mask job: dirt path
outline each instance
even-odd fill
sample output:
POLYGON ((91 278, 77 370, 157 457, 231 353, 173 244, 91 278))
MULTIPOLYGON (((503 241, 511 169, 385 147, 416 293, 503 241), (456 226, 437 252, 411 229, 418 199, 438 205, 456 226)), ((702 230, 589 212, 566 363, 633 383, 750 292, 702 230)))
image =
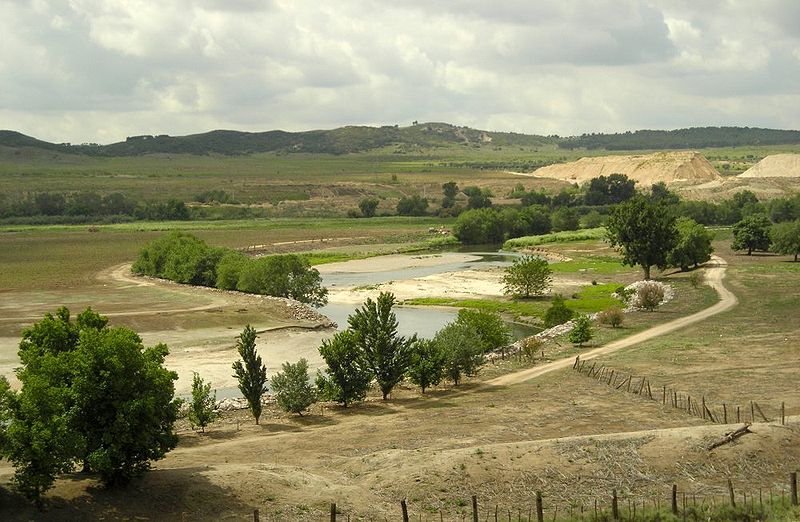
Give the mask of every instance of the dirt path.
MULTIPOLYGON (((694 314, 671 321, 589 351, 581 355, 581 360, 589 360, 600 356, 609 354, 685 327, 730 309, 738 303, 736 296, 725 287, 722 282, 728 263, 718 256, 712 256, 712 261, 706 265, 705 282, 717 291, 720 297, 720 301, 712 306, 694 314)), ((574 363, 574 358, 570 357, 559 360, 540 366, 504 375, 486 382, 490 385, 510 385, 524 382, 547 373, 569 367, 574 363)))

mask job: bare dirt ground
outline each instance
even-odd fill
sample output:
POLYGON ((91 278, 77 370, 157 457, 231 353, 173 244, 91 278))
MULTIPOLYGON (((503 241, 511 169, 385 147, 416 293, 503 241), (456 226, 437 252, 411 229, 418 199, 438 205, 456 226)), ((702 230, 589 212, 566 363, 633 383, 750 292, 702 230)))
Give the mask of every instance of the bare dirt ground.
MULTIPOLYGON (((481 513, 493 506, 526 512, 537 489, 543 491, 549 520, 556 505, 560 514, 606 500, 612 488, 624 499, 667 502, 670 484, 705 499, 722 498, 729 478, 739 492, 747 490, 750 497, 760 488, 778 494, 800 459, 800 419, 792 418, 789 425, 755 424, 754 433, 709 453, 706 445, 731 430, 616 390, 566 369, 554 369, 533 379, 517 379, 514 385, 490 385, 474 381, 458 387, 442 386, 422 396, 410 386, 401 386, 387 402, 375 397, 346 410, 329 404, 316 405, 307 416, 290 416, 268 408, 257 427, 244 411, 231 412, 201 435, 182 423, 180 446, 126 490, 105 490, 91 477, 75 474, 60 479, 50 494, 50 510, 39 514, 16 496, 0 495, 0 518, 15 519, 68 520, 72 519, 239 520, 250 517, 257 507, 263 520, 319 520, 325 517, 332 500, 353 520, 397 520, 399 500, 407 497, 413 518, 459 520, 468 513, 470 494, 480 497, 481 513)), ((646 373, 671 366, 650 344, 691 331, 726 328, 735 336, 729 320, 744 307, 738 306, 655 339, 605 355, 613 364, 628 365, 646 373), (641 359, 629 358, 644 351, 641 359)), ((763 287, 766 282, 736 263, 728 282, 738 296, 753 292, 751 284, 763 287)), ((13 471, 7 462, 0 462, 0 483, 7 483, 13 471)), ((710 268, 712 284, 720 284, 724 266, 710 268)), ((707 355, 708 345, 694 344, 699 359, 707 355)), ((748 356, 757 359, 764 350, 753 345, 748 356)), ((763 334, 757 325, 751 334, 763 334)))

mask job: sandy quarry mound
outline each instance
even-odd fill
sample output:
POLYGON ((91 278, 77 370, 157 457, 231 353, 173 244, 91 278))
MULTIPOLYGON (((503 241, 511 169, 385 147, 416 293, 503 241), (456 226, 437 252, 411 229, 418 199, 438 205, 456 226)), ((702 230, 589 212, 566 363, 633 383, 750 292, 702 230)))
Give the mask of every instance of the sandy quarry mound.
POLYGON ((699 153, 691 151, 687 152, 662 152, 646 155, 619 155, 592 157, 585 157, 573 162, 548 166, 535 171, 536 177, 553 178, 579 184, 602 175, 607 176, 614 173, 623 174, 637 181, 637 187, 645 188, 662 181, 668 184, 679 182, 689 182, 696 183, 712 181, 721 177, 714 167, 699 153))
POLYGON ((737 177, 744 178, 787 177, 800 178, 800 154, 776 154, 767 156, 752 167, 737 177))

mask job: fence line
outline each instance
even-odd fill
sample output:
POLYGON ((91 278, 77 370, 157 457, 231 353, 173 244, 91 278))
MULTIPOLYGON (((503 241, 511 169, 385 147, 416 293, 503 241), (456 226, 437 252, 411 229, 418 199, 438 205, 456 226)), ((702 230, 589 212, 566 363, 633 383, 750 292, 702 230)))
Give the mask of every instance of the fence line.
MULTIPOLYGON (((497 522, 510 521, 546 522, 562 519, 588 521, 618 520, 635 521, 659 513, 669 513, 684 520, 705 520, 707 516, 719 510, 730 509, 736 510, 731 516, 736 517, 742 513, 752 515, 763 521, 778 509, 798 509, 797 471, 789 474, 788 487, 780 487, 780 498, 771 487, 766 493, 763 488, 757 490, 757 495, 752 491, 736 490, 730 479, 726 479, 726 495, 707 496, 680 491, 674 483, 666 495, 646 498, 622 497, 615 488, 607 497, 593 499, 593 503, 573 502, 566 506, 556 504, 548 505, 542 492, 537 490, 531 504, 501 508, 498 504, 482 506, 475 494, 471 496, 470 511, 448 516, 448 520, 497 522)), ((399 501, 398 518, 405 522, 423 521, 427 522, 444 521, 446 516, 440 510, 437 516, 425 509, 416 514, 406 498, 399 501)), ((344 513, 334 501, 330 506, 330 522, 351 521, 351 516, 362 518, 358 513, 344 513)), ((260 522, 260 511, 256 508, 253 513, 253 522, 260 522)), ((800 515, 800 510, 793 513, 800 515)))
MULTIPOLYGON (((725 403, 715 406, 710 404, 704 395, 696 396, 662 385, 659 398, 659 388, 654 395, 650 379, 645 376, 635 376, 631 374, 625 374, 605 365, 597 366, 597 361, 593 361, 591 365, 577 356, 573 365, 573 370, 607 385, 615 389, 638 395, 652 401, 660 401, 662 405, 681 410, 689 414, 717 424, 728 424, 732 422, 740 423, 748 420, 749 411, 749 422, 773 422, 764 412, 764 408, 755 401, 749 401, 749 407, 743 413, 739 405, 730 405, 725 403)), ((773 420, 782 425, 786 424, 785 402, 781 401, 773 420)))

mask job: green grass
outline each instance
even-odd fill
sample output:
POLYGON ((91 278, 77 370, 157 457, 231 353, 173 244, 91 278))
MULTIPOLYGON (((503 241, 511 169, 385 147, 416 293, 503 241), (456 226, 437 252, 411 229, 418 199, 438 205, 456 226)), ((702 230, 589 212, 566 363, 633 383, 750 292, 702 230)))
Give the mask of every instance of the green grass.
POLYGON ((616 258, 605 256, 585 256, 583 257, 576 257, 569 261, 559 262, 554 262, 550 264, 551 270, 557 273, 576 273, 583 272, 591 274, 615 274, 630 271, 630 267, 626 267, 616 258))
MULTIPOLYGON (((517 319, 525 317, 536 317, 541 318, 550 305, 550 298, 540 298, 524 300, 459 299, 454 299, 438 297, 407 299, 403 304, 414 305, 445 306, 483 310, 512 315, 517 319)), ((568 308, 581 313, 593 313, 601 311, 613 306, 619 306, 622 302, 610 296, 620 284, 614 283, 587 286, 573 296, 565 296, 565 301, 568 308)))
POLYGON ((552 243, 594 240, 606 238, 606 229, 603 227, 596 228, 573 231, 564 231, 532 236, 526 236, 507 240, 502 247, 505 249, 515 249, 552 243))

